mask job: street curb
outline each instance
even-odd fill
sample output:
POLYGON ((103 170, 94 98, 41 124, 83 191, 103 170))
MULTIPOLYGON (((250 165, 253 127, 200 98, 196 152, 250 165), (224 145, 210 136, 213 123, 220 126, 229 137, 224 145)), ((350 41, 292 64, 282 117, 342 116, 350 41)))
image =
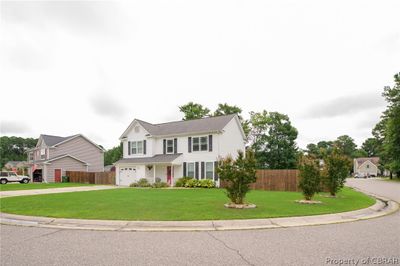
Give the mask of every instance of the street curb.
POLYGON ((399 204, 395 201, 361 191, 377 199, 376 203, 368 208, 353 211, 338 213, 320 215, 259 219, 233 220, 217 220, 195 221, 133 221, 111 220, 98 220, 76 219, 56 218, 27 216, 4 213, 0 213, 0 224, 9 225, 59 229, 78 230, 116 231, 123 232, 165 232, 188 231, 216 231, 239 230, 266 229, 270 229, 294 227, 333 224, 351 222, 381 217, 391 214, 399 210, 399 204))

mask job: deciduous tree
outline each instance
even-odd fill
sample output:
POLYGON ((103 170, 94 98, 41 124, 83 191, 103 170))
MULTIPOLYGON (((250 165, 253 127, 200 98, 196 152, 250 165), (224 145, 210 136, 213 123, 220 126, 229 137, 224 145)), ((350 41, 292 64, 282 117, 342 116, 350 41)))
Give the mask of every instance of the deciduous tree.
POLYGON ((238 156, 236 160, 229 156, 220 160, 217 170, 218 175, 221 180, 226 182, 227 195, 233 204, 243 204, 245 197, 247 193, 250 189, 249 185, 256 181, 256 161, 253 150, 246 150, 246 157, 242 151, 238 151, 238 156))

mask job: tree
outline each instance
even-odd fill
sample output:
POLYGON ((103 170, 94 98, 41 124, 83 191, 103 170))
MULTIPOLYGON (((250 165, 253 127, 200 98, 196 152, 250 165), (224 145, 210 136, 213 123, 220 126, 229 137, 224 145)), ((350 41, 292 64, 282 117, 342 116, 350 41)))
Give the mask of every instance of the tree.
POLYGON ((368 157, 380 156, 379 155, 380 151, 381 153, 382 145, 377 138, 373 137, 372 137, 365 140, 362 145, 362 149, 366 152, 368 157))
POLYGON ((108 150, 104 153, 104 165, 110 165, 121 159, 123 155, 122 144, 122 142, 120 145, 108 150))
POLYGON ((241 108, 235 105, 229 105, 226 103, 222 104, 218 104, 218 107, 214 113, 213 116, 219 116, 233 114, 237 114, 242 126, 244 132, 247 137, 250 131, 249 121, 246 120, 241 116, 242 110, 241 108))
POLYGON ((331 154, 326 156, 324 159, 324 167, 323 171, 322 178, 324 184, 328 189, 332 197, 337 195, 336 194, 344 185, 346 177, 349 175, 351 167, 351 160, 345 155, 343 155, 339 149, 334 149, 331 154))
POLYGON ((296 140, 298 133, 297 129, 292 126, 288 116, 277 112, 269 112, 265 111, 258 113, 251 112, 250 125, 251 125, 250 140, 252 148, 254 149, 258 164, 258 167, 272 169, 291 169, 296 167, 298 152, 295 140, 296 140))
POLYGON ((368 154, 364 149, 360 148, 362 149, 357 149, 353 152, 351 157, 353 158, 368 157, 368 154))
POLYGON ((315 194, 320 191, 320 186, 321 180, 320 173, 319 160, 312 156, 302 156, 299 161, 298 166, 300 179, 299 186, 306 200, 311 200, 315 194))
POLYGON ((387 161, 386 165, 390 171, 396 173, 397 178, 400 178, 400 73, 397 73, 394 77, 395 81, 395 85, 392 87, 386 86, 384 89, 383 96, 388 104, 387 109, 384 113, 382 119, 384 124, 383 153, 385 156, 387 161))
POLYGON ((315 144, 313 143, 311 143, 306 146, 307 150, 306 151, 308 155, 313 156, 317 158, 320 158, 321 154, 320 148, 315 144))
POLYGON ((26 138, 11 136, 10 137, 6 136, 2 136, 0 139, 0 169, 3 168, 5 164, 9 161, 27 161, 27 150, 36 146, 37 139, 31 138, 26 138))
POLYGON ((243 204, 246 194, 250 189, 248 185, 256 181, 256 161, 254 153, 252 150, 248 149, 245 156, 242 151, 238 151, 238 156, 236 160, 229 156, 219 161, 219 165, 217 169, 218 174, 220 179, 227 182, 226 191, 227 189, 227 195, 231 202, 235 204, 243 204))
POLYGON ((334 145, 339 149, 341 153, 348 156, 348 157, 352 157, 353 154, 356 150, 357 145, 355 144, 353 139, 347 135, 342 135, 344 136, 340 136, 334 141, 334 145))
POLYGON ((243 120, 242 115, 241 117, 242 109, 238 107, 235 105, 229 105, 226 103, 223 104, 218 104, 218 107, 214 113, 213 116, 219 116, 233 114, 237 114, 239 118, 239 119, 243 120))
POLYGON ((189 120, 203 118, 210 115, 210 111, 208 108, 204 107, 200 104, 190 102, 184 105, 180 106, 179 105, 180 113, 181 111, 184 115, 183 120, 189 120))

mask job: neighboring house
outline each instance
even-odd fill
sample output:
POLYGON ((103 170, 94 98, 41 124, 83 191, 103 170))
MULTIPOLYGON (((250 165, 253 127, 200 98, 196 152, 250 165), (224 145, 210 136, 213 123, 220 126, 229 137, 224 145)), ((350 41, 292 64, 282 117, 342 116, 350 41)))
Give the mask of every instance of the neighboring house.
POLYGON ((33 180, 39 182, 43 181, 48 182, 61 182, 61 178, 65 173, 67 171, 78 171, 99 172, 104 170, 104 149, 93 142, 80 133, 69 137, 63 137, 47 135, 40 135, 36 147, 28 151, 28 161, 30 166, 29 170, 29 174, 33 180))
POLYGON ((355 158, 354 161, 354 174, 357 174, 361 176, 378 176, 379 173, 380 175, 379 164, 379 157, 366 157, 364 158, 355 158))
POLYGON ((123 158, 115 163, 116 169, 116 184, 126 186, 145 177, 151 184, 158 178, 172 186, 178 178, 185 176, 200 179, 207 179, 214 180, 218 186, 219 180, 216 171, 218 158, 230 155, 236 158, 238 150, 245 151, 245 136, 237 114, 184 121, 180 121, 158 124, 152 124, 135 118, 119 139, 123 144, 123 158))
POLYGON ((115 172, 115 166, 113 165, 108 165, 104 166, 104 172, 115 172))
POLYGON ((4 166, 4 168, 10 170, 14 172, 18 172, 19 169, 23 174, 25 171, 25 169, 29 167, 28 163, 25 161, 8 161, 4 166))

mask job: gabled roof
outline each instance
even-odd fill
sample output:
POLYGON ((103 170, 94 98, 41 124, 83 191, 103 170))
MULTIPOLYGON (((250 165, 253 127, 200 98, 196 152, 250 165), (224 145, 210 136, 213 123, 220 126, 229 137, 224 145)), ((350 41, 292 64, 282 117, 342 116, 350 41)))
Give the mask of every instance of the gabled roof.
POLYGON ((69 157, 82 163, 86 165, 90 165, 88 163, 73 156, 69 154, 62 154, 64 155, 60 155, 44 161, 44 163, 49 163, 53 161, 54 161, 67 157, 69 157))
POLYGON ((150 135, 155 136, 166 136, 171 135, 190 134, 203 133, 216 132, 220 131, 233 119, 238 119, 236 114, 222 116, 210 117, 199 119, 176 121, 166 123, 154 124, 149 123, 138 119, 134 119, 127 129, 123 133, 120 138, 121 139, 126 135, 131 128, 135 122, 139 123, 150 135))
POLYGON ((41 134, 41 137, 44 143, 48 146, 52 146, 56 144, 72 137, 77 135, 65 137, 50 135, 41 134))
POLYGON ((369 161, 376 165, 380 164, 379 163, 379 157, 364 157, 360 158, 355 158, 355 159, 357 162, 359 166, 366 162, 367 161, 369 161))
POLYGON ((81 134, 77 134, 65 137, 58 136, 48 135, 41 134, 40 136, 42 140, 47 146, 52 147, 56 146, 71 140, 75 138, 80 136, 101 150, 104 151, 104 148, 101 147, 83 135, 81 134))
POLYGON ((113 164, 124 163, 141 163, 139 164, 146 163, 170 163, 172 162, 180 156, 183 154, 181 153, 177 153, 179 154, 158 154, 151 157, 147 157, 129 158, 123 158, 113 164))

